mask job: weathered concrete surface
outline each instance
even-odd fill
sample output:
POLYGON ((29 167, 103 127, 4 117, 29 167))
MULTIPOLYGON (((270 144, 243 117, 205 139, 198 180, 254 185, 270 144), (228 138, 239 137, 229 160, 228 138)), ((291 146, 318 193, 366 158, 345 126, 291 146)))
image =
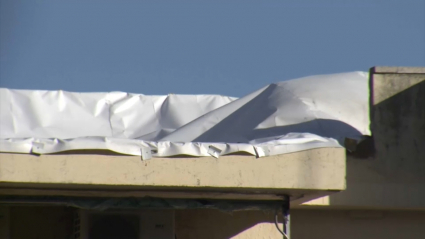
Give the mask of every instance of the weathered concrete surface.
POLYGON ((389 74, 393 73, 398 74, 406 74, 404 73, 411 74, 425 74, 425 67, 399 67, 381 66, 378 66, 371 68, 371 73, 374 74, 389 74))
POLYGON ((371 114, 372 130, 376 152, 374 156, 366 160, 355 159, 348 157, 347 162, 347 189, 343 192, 309 202, 308 205, 328 205, 332 207, 353 208, 425 209, 425 68, 375 68, 372 72, 372 92, 371 99, 373 104, 371 114), (396 72, 403 72, 402 75, 396 72))
MULTIPOLYGON (((345 189, 345 150, 341 148, 323 148, 258 159, 252 156, 226 156, 216 159, 211 157, 197 158, 156 158, 146 161, 141 161, 140 157, 100 155, 44 155, 38 156, 22 154, 0 154, 0 187, 16 188, 29 187, 33 189, 42 188, 55 188, 63 190, 69 188, 95 189, 97 188, 116 189, 128 187, 151 188, 158 190, 164 189, 168 190, 175 189, 186 190, 197 189, 233 192, 265 190, 270 193, 292 193, 299 195, 299 190, 304 190, 302 194, 314 193, 332 190, 337 191, 345 189)), ((2 188, 3 194, 8 191, 2 188)))

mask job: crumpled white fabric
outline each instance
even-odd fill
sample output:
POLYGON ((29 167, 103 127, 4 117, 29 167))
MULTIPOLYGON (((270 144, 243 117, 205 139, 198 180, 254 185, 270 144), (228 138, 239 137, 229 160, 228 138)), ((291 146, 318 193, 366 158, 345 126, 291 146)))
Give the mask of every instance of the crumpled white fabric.
POLYGON ((213 95, 182 95, 150 96, 120 92, 102 93, 80 93, 61 91, 21 90, 0 88, 0 152, 33 153, 45 154, 73 150, 104 149, 131 155, 142 155, 141 149, 151 149, 153 156, 164 157, 179 155, 206 156, 243 152, 261 157, 323 147, 341 147, 341 143, 346 138, 361 140, 364 135, 370 135, 369 122, 369 98, 368 75, 365 71, 337 74, 313 76, 271 84, 241 98, 213 95))

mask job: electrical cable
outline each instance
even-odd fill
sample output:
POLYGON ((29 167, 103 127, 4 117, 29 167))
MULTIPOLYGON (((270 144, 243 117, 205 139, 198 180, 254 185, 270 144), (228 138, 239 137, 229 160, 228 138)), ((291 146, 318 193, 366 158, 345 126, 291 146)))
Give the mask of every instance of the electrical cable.
MULTIPOLYGON (((284 237, 284 238, 289 239, 288 235, 281 229, 279 228, 278 221, 278 208, 275 213, 275 225, 277 229, 284 237)), ((283 225, 285 228, 286 226, 286 220, 284 216, 283 225)))

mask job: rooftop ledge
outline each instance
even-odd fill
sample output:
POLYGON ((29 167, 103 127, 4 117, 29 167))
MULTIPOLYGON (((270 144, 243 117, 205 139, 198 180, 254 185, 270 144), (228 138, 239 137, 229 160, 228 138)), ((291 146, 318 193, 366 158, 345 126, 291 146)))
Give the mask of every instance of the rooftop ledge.
POLYGON ((425 67, 401 67, 381 66, 375 66, 370 69, 371 73, 380 74, 395 74, 393 73, 402 74, 424 74, 425 72, 425 67))
POLYGON ((27 195, 34 196, 38 195, 91 197, 95 196, 104 197, 142 197, 147 196, 169 198, 194 198, 275 200, 281 198, 285 195, 290 195, 292 200, 305 201, 345 189, 346 163, 345 148, 318 148, 292 153, 260 158, 239 155, 223 156, 217 159, 212 157, 156 158, 144 160, 136 156, 85 154, 60 154, 40 155, 0 153, 0 195, 27 195))

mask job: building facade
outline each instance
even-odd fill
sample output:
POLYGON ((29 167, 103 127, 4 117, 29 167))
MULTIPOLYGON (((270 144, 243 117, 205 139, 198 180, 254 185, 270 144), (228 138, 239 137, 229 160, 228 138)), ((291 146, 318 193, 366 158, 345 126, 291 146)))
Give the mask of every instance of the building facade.
POLYGON ((117 155, 106 152, 77 152, 36 156, 23 154, 0 153, 0 238, 47 238, 114 238, 116 232, 123 238, 207 238, 284 238, 275 226, 275 216, 278 211, 278 227, 283 228, 280 209, 290 201, 290 237, 296 238, 424 238, 425 232, 425 68, 375 67, 370 70, 370 111, 372 137, 355 146, 352 153, 341 148, 321 148, 264 158, 260 163, 254 156, 232 155, 217 158, 156 158, 141 161, 140 157, 117 155))

